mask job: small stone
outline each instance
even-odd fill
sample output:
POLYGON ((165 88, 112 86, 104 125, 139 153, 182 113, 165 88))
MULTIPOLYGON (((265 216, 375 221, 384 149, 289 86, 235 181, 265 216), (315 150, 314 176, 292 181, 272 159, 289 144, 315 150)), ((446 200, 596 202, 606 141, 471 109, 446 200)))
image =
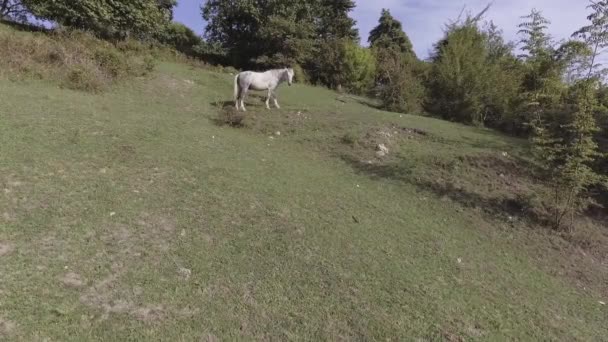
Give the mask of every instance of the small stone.
POLYGON ((74 288, 78 288, 84 286, 84 282, 80 276, 81 275, 71 272, 66 274, 62 279, 61 277, 61 281, 65 286, 74 288))
POLYGON ((458 258, 457 261, 460 265, 462 263, 462 259, 460 258, 458 258))
POLYGON ((280 131, 276 131, 278 132, 275 132, 276 137, 277 136, 281 136, 281 132, 280 131))
POLYGON ((375 154, 380 157, 383 157, 389 154, 389 149, 387 148, 385 144, 379 144, 376 149, 377 153, 375 154))
POLYGON ((116 214, 116 212, 111 212, 110 215, 110 217, 114 217, 116 214))
POLYGON ((192 274, 192 272, 190 269, 184 268, 180 268, 178 272, 181 277, 185 280, 189 280, 192 274))
POLYGON ((606 304, 606 302, 600 301, 599 300, 599 304, 605 306, 606 304))

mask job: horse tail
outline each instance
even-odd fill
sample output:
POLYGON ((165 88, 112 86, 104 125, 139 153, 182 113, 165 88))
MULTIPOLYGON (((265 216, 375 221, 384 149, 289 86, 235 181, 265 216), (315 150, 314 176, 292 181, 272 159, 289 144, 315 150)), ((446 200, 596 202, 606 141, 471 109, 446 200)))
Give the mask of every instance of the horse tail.
POLYGON ((238 102, 240 90, 239 81, 239 75, 238 73, 235 77, 234 84, 234 100, 238 102))

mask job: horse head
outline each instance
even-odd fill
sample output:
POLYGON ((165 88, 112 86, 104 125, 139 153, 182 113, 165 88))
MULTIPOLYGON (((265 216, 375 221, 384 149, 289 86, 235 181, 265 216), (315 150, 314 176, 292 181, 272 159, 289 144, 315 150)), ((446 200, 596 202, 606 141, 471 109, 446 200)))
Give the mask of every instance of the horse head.
POLYGON ((295 73, 293 69, 294 68, 287 68, 285 69, 287 81, 289 86, 292 86, 293 82, 293 80, 295 73))

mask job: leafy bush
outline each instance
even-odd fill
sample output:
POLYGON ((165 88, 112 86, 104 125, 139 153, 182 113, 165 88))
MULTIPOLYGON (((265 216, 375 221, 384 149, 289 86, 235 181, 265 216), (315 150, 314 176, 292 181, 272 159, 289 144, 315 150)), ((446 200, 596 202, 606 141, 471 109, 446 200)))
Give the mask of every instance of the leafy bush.
POLYGON ((376 78, 375 96, 382 100, 382 105, 385 109, 398 112, 413 113, 422 111, 422 107, 425 97, 426 91, 421 81, 422 77, 424 64, 413 57, 399 52, 393 49, 379 49, 375 51, 378 67, 376 78))
POLYGON ((76 31, 60 31, 53 33, 24 33, 8 28, 0 31, 0 49, 4 50, 3 57, 0 61, 0 74, 14 78, 34 77, 53 80, 68 88, 89 91, 100 91, 114 83, 129 77, 146 75, 154 69, 155 61, 150 48, 146 49, 144 45, 129 43, 131 48, 118 47, 108 42, 99 40, 89 34, 76 31))

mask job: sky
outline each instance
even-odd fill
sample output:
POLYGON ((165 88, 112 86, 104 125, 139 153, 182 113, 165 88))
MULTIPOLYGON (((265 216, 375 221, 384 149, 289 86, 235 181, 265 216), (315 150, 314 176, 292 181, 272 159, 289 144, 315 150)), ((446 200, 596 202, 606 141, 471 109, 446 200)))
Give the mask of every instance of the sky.
MULTIPOLYGON (((423 58, 427 57, 434 43, 442 37, 444 24, 450 20, 457 18, 464 8, 476 14, 486 6, 492 0, 356 0, 357 8, 350 14, 357 22, 363 44, 367 42, 368 33, 377 23, 382 8, 389 8, 393 16, 403 23, 404 29, 410 38, 418 55, 423 58)), ((486 16, 486 20, 491 20, 502 29, 507 40, 512 41, 517 41, 517 24, 521 21, 520 17, 529 13, 532 8, 540 9, 552 23, 549 31, 555 39, 566 39, 575 31, 586 24, 586 18, 589 13, 586 0, 494 0, 491 8, 486 16)), ((202 33, 205 25, 200 13, 200 7, 204 0, 179 0, 175 13, 175 20, 183 23, 190 27, 198 33, 202 33)))

